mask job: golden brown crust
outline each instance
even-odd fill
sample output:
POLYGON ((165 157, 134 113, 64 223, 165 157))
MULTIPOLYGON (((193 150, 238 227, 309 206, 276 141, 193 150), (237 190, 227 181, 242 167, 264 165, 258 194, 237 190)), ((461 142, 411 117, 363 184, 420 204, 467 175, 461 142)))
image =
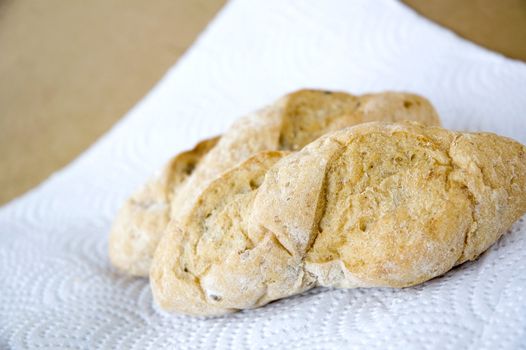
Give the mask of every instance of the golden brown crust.
POLYGON ((156 300, 166 309, 193 314, 218 314, 262 305, 270 301, 303 291, 316 285, 351 288, 376 286, 403 287, 420 283, 445 273, 455 265, 476 257, 496 241, 505 230, 526 211, 526 147, 512 140, 489 133, 459 133, 415 123, 394 124, 377 122, 364 124, 325 135, 297 152, 254 167, 257 156, 230 171, 207 188, 188 216, 178 223, 174 221, 155 254, 151 282, 156 300), (198 272, 197 279, 183 280, 175 271, 186 269, 198 272), (246 185, 254 177, 261 179, 266 171, 263 183, 253 188, 246 185), (187 293, 191 285, 202 293, 187 293))
POLYGON ((413 120, 429 125, 441 125, 433 106, 425 99, 414 94, 389 92, 356 96, 345 93, 314 90, 300 90, 282 98, 272 105, 236 121, 220 140, 205 142, 194 150, 180 155, 167 167, 160 179, 154 179, 143 189, 126 202, 117 217, 110 239, 110 256, 113 263, 123 271, 135 275, 146 276, 153 252, 169 219, 177 219, 193 208, 196 199, 209 183, 225 172, 259 151, 273 150, 296 151, 325 133, 372 120, 396 121, 413 120), (190 177, 184 171, 186 157, 193 157, 200 156, 190 177))
POLYGON ((338 281, 337 285, 352 287, 359 280, 359 286, 381 286, 402 287, 419 283, 441 274, 450 269, 461 254, 465 233, 470 224, 471 216, 470 202, 460 185, 449 181, 448 174, 453 170, 447 152, 447 143, 410 127, 400 128, 394 131, 370 126, 367 130, 355 130, 352 135, 341 137, 342 146, 333 155, 330 167, 325 172, 325 192, 326 204, 325 213, 319 223, 319 232, 312 247, 308 252, 305 260, 310 269, 341 260, 342 266, 353 279, 338 281))

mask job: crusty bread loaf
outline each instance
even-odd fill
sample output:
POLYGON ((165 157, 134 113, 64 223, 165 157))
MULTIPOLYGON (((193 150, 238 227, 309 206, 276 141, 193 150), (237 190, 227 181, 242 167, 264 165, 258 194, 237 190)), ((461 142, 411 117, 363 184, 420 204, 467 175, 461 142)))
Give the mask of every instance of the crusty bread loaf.
POLYGON ((268 150, 296 151, 325 133, 361 123, 375 120, 390 121, 415 120, 427 125, 439 125, 440 121, 432 105, 424 98, 412 94, 390 92, 357 96, 339 92, 308 90, 300 90, 282 98, 272 105, 239 120, 218 140, 205 141, 193 150, 173 159, 159 179, 154 179, 126 202, 116 218, 110 237, 110 257, 113 264, 121 270, 132 275, 147 276, 152 256, 169 218, 176 219, 185 215, 194 205, 196 200, 208 184, 224 172, 258 152, 268 150), (193 171, 189 174, 181 169, 187 169, 185 158, 190 156, 193 171))
POLYGON ((286 156, 272 152, 260 153, 224 174, 208 185, 188 212, 178 221, 172 220, 155 253, 150 277, 154 298, 166 310, 201 315, 215 315, 263 305, 270 301, 298 293, 318 285, 349 288, 382 286, 403 287, 414 285, 440 275, 464 261, 474 259, 498 239, 513 222, 526 212, 526 147, 512 140, 489 133, 460 133, 414 123, 393 124, 376 122, 364 124, 327 134, 299 151, 286 156))

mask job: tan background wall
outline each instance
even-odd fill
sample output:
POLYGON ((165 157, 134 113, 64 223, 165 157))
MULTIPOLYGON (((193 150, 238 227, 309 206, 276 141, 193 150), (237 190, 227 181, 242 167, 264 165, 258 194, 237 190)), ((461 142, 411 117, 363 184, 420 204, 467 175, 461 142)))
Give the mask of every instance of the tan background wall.
MULTIPOLYGON (((86 1, 64 0, 0 0, 0 205, 31 188, 74 158, 101 135, 144 95, 187 48, 225 2, 225 0, 94 0, 86 1)), ((433 0, 427 1, 405 0, 421 13, 471 39, 508 55, 526 60, 526 0, 463 0, 433 0)))

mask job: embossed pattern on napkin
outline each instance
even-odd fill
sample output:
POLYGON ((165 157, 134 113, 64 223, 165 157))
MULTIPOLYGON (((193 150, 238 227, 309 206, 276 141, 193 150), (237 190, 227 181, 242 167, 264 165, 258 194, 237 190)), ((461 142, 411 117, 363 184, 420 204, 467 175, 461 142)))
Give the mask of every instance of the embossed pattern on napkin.
POLYGON ((435 104, 446 127, 454 129, 492 131, 526 143, 526 65, 482 49, 425 20, 398 2, 388 0, 270 1, 235 0, 228 4, 187 54, 135 108, 105 136, 78 159, 35 190, 0 209, 0 348, 179 349, 211 348, 228 349, 330 348, 515 349, 526 344, 526 223, 523 217, 497 244, 475 262, 465 264, 441 277, 411 289, 316 290, 260 308, 223 317, 207 319, 164 314, 154 307, 147 280, 120 276, 110 266, 107 255, 107 236, 113 216, 121 202, 171 155, 191 146, 200 139, 221 133, 235 118, 257 108, 294 89, 305 87, 337 89, 358 93, 390 89, 414 91, 429 98, 435 104))

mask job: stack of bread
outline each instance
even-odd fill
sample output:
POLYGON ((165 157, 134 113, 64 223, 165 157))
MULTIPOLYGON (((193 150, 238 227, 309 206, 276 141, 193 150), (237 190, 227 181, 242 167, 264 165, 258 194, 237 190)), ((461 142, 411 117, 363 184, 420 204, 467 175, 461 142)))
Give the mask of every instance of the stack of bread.
POLYGON ((526 210, 526 147, 510 139, 489 133, 456 132, 441 128, 438 115, 428 100, 414 94, 390 92, 357 96, 340 92, 301 90, 285 96, 269 106, 238 120, 221 136, 202 141, 193 148, 174 157, 159 175, 151 180, 128 200, 118 214, 110 235, 110 259, 118 269, 130 275, 149 276, 154 298, 163 309, 194 315, 217 315, 256 307, 319 286, 343 288, 368 287, 405 287, 415 285, 441 275, 462 262, 475 259, 496 241, 526 210))

